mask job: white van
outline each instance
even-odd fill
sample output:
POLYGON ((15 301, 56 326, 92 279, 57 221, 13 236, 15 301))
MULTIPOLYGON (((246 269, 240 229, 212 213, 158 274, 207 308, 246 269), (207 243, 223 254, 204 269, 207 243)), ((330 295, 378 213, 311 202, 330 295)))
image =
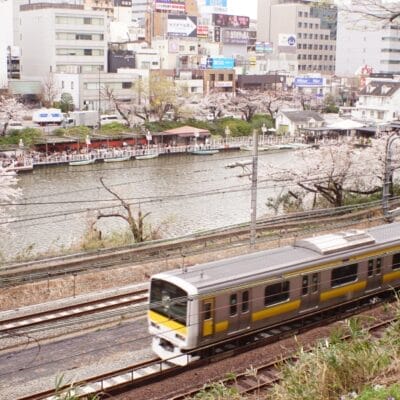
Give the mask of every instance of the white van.
POLYGON ((118 118, 118 116, 116 115, 101 115, 100 118, 100 124, 103 125, 108 124, 114 122, 121 122, 118 118))

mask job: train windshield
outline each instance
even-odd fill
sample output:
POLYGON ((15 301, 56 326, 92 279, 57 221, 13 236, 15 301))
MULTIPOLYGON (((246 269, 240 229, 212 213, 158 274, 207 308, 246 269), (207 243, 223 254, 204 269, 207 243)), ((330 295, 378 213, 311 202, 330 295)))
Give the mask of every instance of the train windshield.
POLYGON ((154 279, 151 281, 150 302, 150 309, 168 318, 184 324, 186 325, 187 301, 187 294, 184 290, 173 284, 159 279, 154 279))

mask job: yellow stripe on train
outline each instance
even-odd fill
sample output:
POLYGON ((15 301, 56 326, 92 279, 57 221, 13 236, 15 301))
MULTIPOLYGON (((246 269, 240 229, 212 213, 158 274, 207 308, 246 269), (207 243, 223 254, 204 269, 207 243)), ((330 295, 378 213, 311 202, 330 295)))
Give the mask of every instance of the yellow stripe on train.
POLYGON ((339 297, 351 292, 355 292, 363 290, 366 288, 366 281, 361 281, 356 283, 340 287, 321 293, 320 298, 321 302, 330 300, 336 297, 339 297))
POLYGON ((398 271, 395 271, 388 273, 383 276, 383 283, 385 283, 400 279, 400 270, 396 270, 398 271))
POLYGON ((152 322, 156 323, 173 331, 177 331, 182 335, 187 335, 187 327, 184 325, 168 318, 151 310, 148 313, 149 320, 152 322))
POLYGON ((270 307, 266 309, 256 312, 255 311, 252 315, 252 320, 253 322, 268 318, 274 317, 275 316, 293 311, 299 308, 300 306, 300 300, 296 300, 294 301, 289 302, 279 305, 270 307))

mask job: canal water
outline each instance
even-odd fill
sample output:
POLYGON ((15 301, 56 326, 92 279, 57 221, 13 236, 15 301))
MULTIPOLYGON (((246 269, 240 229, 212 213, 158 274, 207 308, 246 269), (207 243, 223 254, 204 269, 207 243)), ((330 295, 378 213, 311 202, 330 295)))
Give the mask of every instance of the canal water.
MULTIPOLYGON (((18 184, 22 193, 17 205, 7 210, 8 217, 15 221, 8 225, 6 234, 1 231, 0 253, 6 260, 27 253, 34 254, 67 247, 80 240, 97 211, 108 213, 121 211, 118 201, 101 186, 100 177, 107 186, 129 203, 141 208, 143 213, 150 213, 146 220, 154 228, 160 227, 161 237, 176 237, 239 223, 250 222, 251 178, 238 176, 252 170, 243 171, 241 167, 227 168, 227 164, 251 159, 251 153, 235 151, 205 156, 185 155, 175 155, 146 160, 133 160, 117 163, 102 163, 83 166, 60 166, 35 169, 32 173, 18 175, 18 184)), ((265 205, 267 198, 282 191, 264 180, 268 177, 268 165, 293 165, 297 152, 286 151, 277 153, 259 153, 257 217, 272 213, 265 205)), ((104 233, 126 229, 127 225, 122 219, 107 218, 99 220, 97 227, 104 233)))

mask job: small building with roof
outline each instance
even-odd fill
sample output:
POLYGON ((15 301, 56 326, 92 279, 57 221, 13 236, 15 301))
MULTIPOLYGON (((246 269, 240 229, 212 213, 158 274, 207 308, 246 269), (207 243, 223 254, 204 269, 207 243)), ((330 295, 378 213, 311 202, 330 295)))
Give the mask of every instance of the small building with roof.
POLYGON ((208 139, 211 135, 207 129, 198 128, 190 126, 184 126, 175 128, 156 133, 152 133, 152 139, 154 144, 169 146, 183 146, 201 144, 206 144, 208 139))
POLYGON ((323 128, 326 124, 324 119, 318 112, 306 110, 294 110, 289 111, 283 110, 278 110, 276 117, 276 129, 277 133, 290 136, 298 136, 303 129, 308 128, 323 128))

